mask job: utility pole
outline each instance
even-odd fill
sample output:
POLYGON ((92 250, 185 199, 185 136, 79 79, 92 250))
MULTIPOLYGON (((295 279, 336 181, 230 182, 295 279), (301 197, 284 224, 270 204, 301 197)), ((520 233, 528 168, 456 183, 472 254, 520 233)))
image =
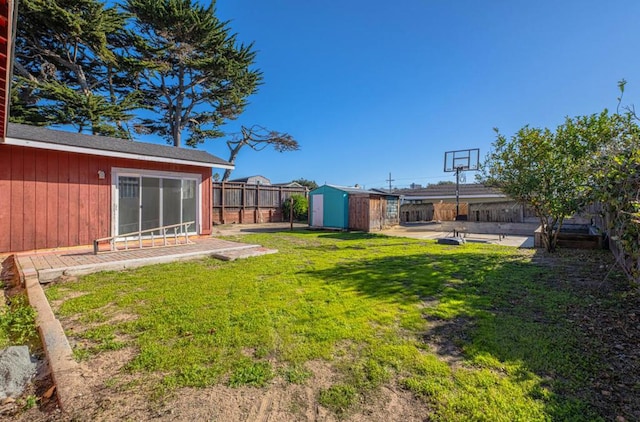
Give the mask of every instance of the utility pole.
POLYGON ((389 184, 389 191, 390 193, 392 189, 392 185, 391 182, 395 181, 396 180, 391 178, 391 173, 389 173, 389 178, 387 180, 389 184))

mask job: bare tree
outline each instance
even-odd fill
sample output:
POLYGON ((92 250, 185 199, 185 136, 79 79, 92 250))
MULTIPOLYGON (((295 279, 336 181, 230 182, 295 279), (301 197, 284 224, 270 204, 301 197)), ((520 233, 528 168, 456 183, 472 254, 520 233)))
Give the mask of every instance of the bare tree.
MULTIPOLYGON (((240 133, 235 134, 226 142, 230 152, 228 161, 233 165, 240 151, 245 146, 257 151, 261 151, 270 146, 279 152, 292 151, 299 150, 299 143, 289 134, 270 130, 258 125, 254 125, 249 128, 242 126, 240 133)), ((228 181, 232 170, 227 169, 223 176, 222 181, 228 181)))

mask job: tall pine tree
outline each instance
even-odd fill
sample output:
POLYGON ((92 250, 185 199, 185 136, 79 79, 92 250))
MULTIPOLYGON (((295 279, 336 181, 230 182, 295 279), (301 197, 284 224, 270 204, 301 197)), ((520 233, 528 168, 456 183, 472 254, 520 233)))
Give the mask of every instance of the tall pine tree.
POLYGON ((139 107, 138 93, 122 65, 128 62, 117 53, 125 52, 123 39, 126 16, 114 7, 108 7, 96 0, 20 0, 15 51, 14 84, 12 96, 11 121, 37 124, 58 124, 73 125, 81 132, 128 137, 127 123, 132 117, 132 111, 139 107))
POLYGON ((224 136, 219 127, 227 120, 237 118, 247 104, 247 97, 255 92, 262 79, 261 71, 253 68, 255 53, 252 45, 238 44, 235 34, 231 34, 227 22, 220 21, 215 15, 215 1, 206 7, 190 0, 127 0, 123 8, 132 15, 134 28, 129 32, 134 49, 130 51, 138 62, 140 89, 143 94, 144 107, 158 114, 161 118, 145 118, 137 128, 141 132, 158 134, 175 146, 189 145, 194 146, 208 139, 224 136))

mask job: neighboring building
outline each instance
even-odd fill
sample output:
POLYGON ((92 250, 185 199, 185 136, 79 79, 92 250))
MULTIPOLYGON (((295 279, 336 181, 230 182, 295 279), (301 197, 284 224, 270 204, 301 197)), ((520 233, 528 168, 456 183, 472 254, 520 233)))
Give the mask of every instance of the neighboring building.
MULTIPOLYGON (((525 222, 530 214, 522 205, 518 204, 499 190, 479 184, 460 184, 459 189, 459 215, 470 221, 499 222, 525 222)), ((400 212, 401 222, 429 221, 433 220, 440 221, 453 221, 456 217, 456 184, 443 184, 441 185, 433 185, 420 189, 407 189, 395 192, 402 194, 400 212)))
MULTIPOLYGON (((403 203, 416 203, 417 200, 423 203, 456 202, 456 184, 442 184, 440 185, 431 185, 425 188, 415 189, 405 189, 395 192, 402 195, 403 199, 403 203)), ((459 184, 459 194, 460 202, 472 203, 475 202, 508 202, 512 200, 499 190, 495 188, 488 187, 481 184, 459 184)))
POLYGON ((253 175, 255 176, 250 176, 242 178, 232 179, 234 180, 228 180, 228 182, 244 183, 250 185, 271 185, 271 183, 270 179, 260 175, 253 175))
POLYGON ((233 167, 230 163, 203 151, 152 144, 101 136, 86 135, 18 124, 8 124, 6 136, 0 143, 0 214, 0 252, 12 252, 36 249, 88 245, 95 239, 191 221, 196 223, 188 229, 193 233, 206 235, 211 233, 212 225, 212 168, 228 169, 233 167))
POLYGON ((312 190, 309 194, 310 201, 309 210, 310 227, 320 228, 361 230, 367 232, 381 230, 387 227, 399 224, 399 195, 339 186, 324 185, 312 190))
POLYGON ((273 186, 288 187, 299 188, 303 188, 303 185, 302 185, 297 182, 286 182, 284 183, 274 183, 273 186))

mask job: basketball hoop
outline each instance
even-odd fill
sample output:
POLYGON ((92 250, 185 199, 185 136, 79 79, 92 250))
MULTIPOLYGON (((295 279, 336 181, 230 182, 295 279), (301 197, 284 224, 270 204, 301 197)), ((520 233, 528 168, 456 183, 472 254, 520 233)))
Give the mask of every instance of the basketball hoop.
POLYGON ((444 172, 456 172, 456 221, 459 216, 459 184, 461 180, 464 182, 466 181, 466 175, 463 173, 461 178, 461 172, 468 171, 475 171, 479 170, 479 148, 470 149, 451 151, 445 152, 444 172))
POLYGON ((469 149, 445 152, 444 172, 475 171, 479 170, 479 148, 474 149, 469 149))

